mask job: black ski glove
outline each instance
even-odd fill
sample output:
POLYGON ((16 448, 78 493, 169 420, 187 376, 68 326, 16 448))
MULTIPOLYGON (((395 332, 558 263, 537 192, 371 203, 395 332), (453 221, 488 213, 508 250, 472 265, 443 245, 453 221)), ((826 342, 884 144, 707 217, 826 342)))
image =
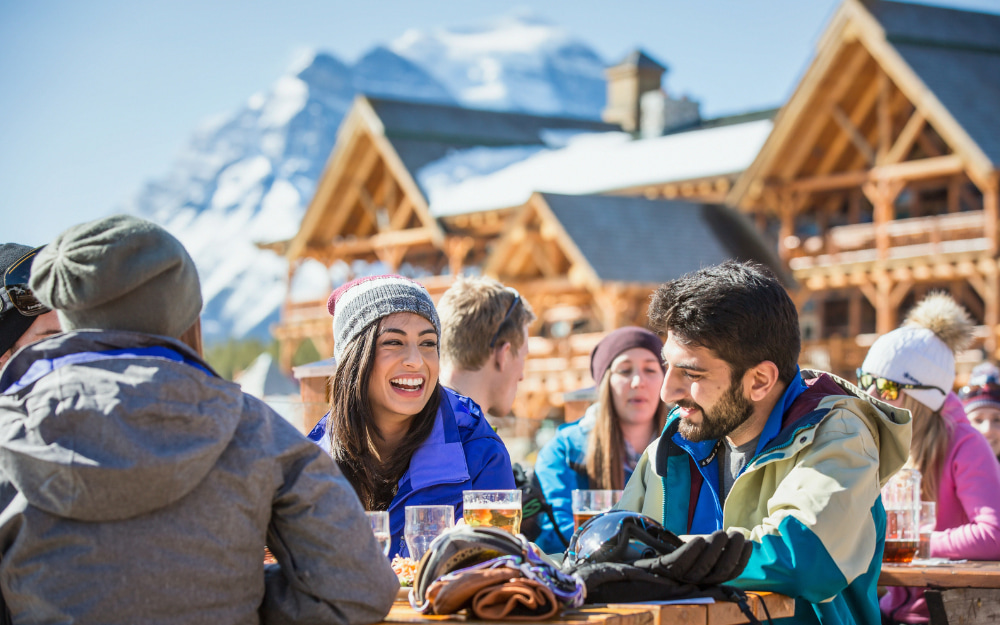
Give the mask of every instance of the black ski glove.
POLYGON ((752 551, 752 543, 746 540, 743 534, 736 532, 726 533, 721 529, 708 536, 696 536, 669 554, 653 558, 639 560, 634 563, 636 567, 653 574, 669 578, 679 583, 703 586, 722 584, 738 576, 745 568, 752 551))
POLYGON ((684 598, 700 595, 700 590, 694 585, 681 583, 669 578, 654 574, 629 564, 609 562, 599 562, 584 565, 573 571, 584 580, 587 591, 586 603, 627 603, 684 598))

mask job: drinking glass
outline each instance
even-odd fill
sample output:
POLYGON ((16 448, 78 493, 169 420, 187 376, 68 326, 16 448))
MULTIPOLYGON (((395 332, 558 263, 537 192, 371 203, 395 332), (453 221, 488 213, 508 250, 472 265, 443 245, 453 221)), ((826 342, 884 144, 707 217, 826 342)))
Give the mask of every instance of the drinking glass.
POLYGON ((412 559, 417 562, 422 558, 435 538, 454 527, 454 507, 450 505, 419 505, 405 507, 405 517, 404 536, 412 559))
POLYGON ((472 527, 487 526, 502 529, 512 534, 519 534, 522 515, 522 502, 521 497, 522 491, 516 490, 475 490, 463 491, 463 517, 466 523, 472 527))
POLYGON ((920 539, 919 523, 920 507, 921 476, 918 470, 905 468, 894 475, 882 489, 881 494, 886 514, 886 535, 883 562, 898 563, 910 563, 918 551, 920 539))
POLYGON ((390 550, 391 533, 389 523, 389 515, 388 511, 366 511, 365 513, 369 520, 373 533, 383 552, 387 556, 390 550))
POLYGON ((595 490, 591 489, 585 490, 578 489, 571 492, 571 505, 574 522, 574 529, 578 528, 585 522, 594 516, 609 510, 620 501, 623 490, 595 490))
POLYGON ((931 535, 935 528, 936 524, 936 503, 932 502, 922 501, 920 509, 919 526, 920 534, 919 532, 920 542, 918 552, 916 557, 920 559, 928 559, 931 557, 930 548, 930 543, 931 535))

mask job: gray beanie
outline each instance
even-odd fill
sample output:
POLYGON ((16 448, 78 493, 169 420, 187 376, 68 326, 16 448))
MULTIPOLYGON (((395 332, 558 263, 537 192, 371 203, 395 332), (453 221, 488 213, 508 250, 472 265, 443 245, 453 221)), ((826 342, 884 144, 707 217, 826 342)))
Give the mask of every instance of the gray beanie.
POLYGON ((202 304, 199 279, 194 263, 181 243, 160 226, 134 216, 117 215, 68 228, 35 257, 29 286, 40 301, 57 312, 64 331, 79 329, 123 330, 162 335, 176 338, 189 329, 198 317, 202 304))
POLYGON ((337 288, 328 299, 327 310, 333 316, 334 350, 335 359, 339 364, 347 345, 372 323, 394 313, 409 312, 422 316, 431 322, 439 338, 441 332, 440 323, 433 301, 425 287, 414 281, 398 275, 383 275, 356 279, 337 288))

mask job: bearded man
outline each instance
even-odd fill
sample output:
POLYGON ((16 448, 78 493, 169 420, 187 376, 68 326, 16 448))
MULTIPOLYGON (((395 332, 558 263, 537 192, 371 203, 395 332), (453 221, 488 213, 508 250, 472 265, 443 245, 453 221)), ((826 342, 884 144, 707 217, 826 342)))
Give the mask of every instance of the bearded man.
POLYGON ((676 404, 660 437, 645 450, 617 508, 641 512, 658 520, 676 534, 708 534, 719 529, 740 531, 753 542, 753 552, 743 573, 727 584, 746 589, 781 593, 796 598, 795 623, 880 623, 876 589, 884 542, 886 515, 880 499, 880 487, 905 463, 910 443, 910 415, 872 398, 834 375, 799 369, 800 334, 796 308, 776 276, 760 265, 732 261, 693 272, 657 288, 648 313, 653 329, 666 336, 663 352, 666 373, 660 395, 664 402, 676 404))

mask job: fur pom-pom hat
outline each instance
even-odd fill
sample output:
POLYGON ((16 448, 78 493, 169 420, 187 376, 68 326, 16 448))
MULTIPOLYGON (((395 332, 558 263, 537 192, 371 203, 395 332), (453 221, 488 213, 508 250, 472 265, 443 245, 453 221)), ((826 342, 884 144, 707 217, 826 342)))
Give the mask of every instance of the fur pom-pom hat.
POLYGON ((938 389, 907 389, 905 393, 936 412, 943 406, 947 393, 952 390, 956 376, 955 365, 955 353, 965 348, 972 339, 973 324, 966 310, 945 293, 931 293, 914 307, 901 327, 877 339, 870 349, 861 367, 864 372, 899 383, 932 386, 938 389))

